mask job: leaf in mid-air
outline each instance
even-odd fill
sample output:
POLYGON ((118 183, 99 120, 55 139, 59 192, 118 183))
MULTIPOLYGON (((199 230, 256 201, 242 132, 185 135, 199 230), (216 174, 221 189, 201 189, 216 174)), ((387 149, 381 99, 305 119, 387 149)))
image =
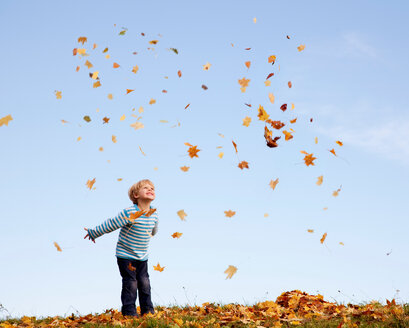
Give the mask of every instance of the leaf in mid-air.
POLYGON ((319 186, 320 185, 323 183, 323 175, 322 175, 318 177, 317 180, 316 184, 319 186))
POLYGON ((117 63, 115 61, 113 64, 113 68, 117 68, 121 66, 117 63))
POLYGON ((207 62, 204 66, 203 64, 203 70, 207 70, 206 71, 210 69, 211 64, 207 62))
POLYGON ((187 166, 183 166, 179 168, 184 172, 187 172, 189 169, 189 167, 187 166))
POLYGON ((54 242, 54 246, 56 247, 57 251, 62 252, 62 250, 58 243, 56 242, 54 242))
POLYGON ((90 116, 87 115, 82 118, 87 122, 90 122, 91 120, 90 116))
POLYGON ((155 266, 153 266, 154 270, 157 271, 162 272, 163 271, 165 267, 161 267, 159 263, 155 266))
POLYGON ((112 135, 112 142, 115 143, 117 142, 117 139, 115 135, 112 135))
POLYGON ((304 50, 305 49, 305 45, 301 45, 297 47, 298 51, 300 52, 304 50))
POLYGON ((96 178, 92 179, 94 180, 90 180, 88 179, 86 183, 86 186, 91 190, 96 180, 96 178))
POLYGON ((226 217, 233 217, 236 213, 235 211, 229 210, 228 211, 224 211, 226 217))
POLYGON ((231 279, 233 275, 237 272, 237 268, 235 266, 229 265, 229 267, 224 271, 225 275, 226 273, 227 275, 226 279, 231 279))
POLYGON ((249 169, 248 162, 244 161, 241 161, 238 165, 239 168, 241 169, 245 168, 249 169))
POLYGON ((176 232, 171 235, 173 238, 180 238, 181 237, 183 233, 176 232))
POLYGON ((186 220, 185 218, 187 215, 183 209, 181 211, 180 209, 177 213, 177 214, 180 218, 183 222, 184 221, 186 220))
POLYGON ((321 244, 323 244, 327 236, 327 232, 326 234, 325 232, 320 240, 321 244))
POLYGON ((269 184, 272 189, 274 190, 279 181, 279 178, 277 178, 277 179, 273 181, 272 179, 269 184))
POLYGON ((62 91, 56 91, 58 90, 55 91, 56 99, 62 99, 62 91))

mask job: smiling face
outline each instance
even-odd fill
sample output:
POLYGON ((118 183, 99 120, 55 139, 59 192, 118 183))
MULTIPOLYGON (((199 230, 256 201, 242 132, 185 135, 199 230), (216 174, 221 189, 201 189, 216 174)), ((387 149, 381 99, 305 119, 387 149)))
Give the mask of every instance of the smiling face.
POLYGON ((139 200, 148 200, 153 201, 155 198, 155 190, 153 185, 146 183, 140 188, 138 193, 135 193, 135 198, 139 200))

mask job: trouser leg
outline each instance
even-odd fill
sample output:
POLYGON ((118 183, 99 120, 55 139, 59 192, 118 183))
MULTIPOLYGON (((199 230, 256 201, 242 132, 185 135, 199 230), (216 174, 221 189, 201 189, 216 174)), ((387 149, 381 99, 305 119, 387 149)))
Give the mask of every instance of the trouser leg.
POLYGON ((151 289, 148 271, 148 260, 144 261, 138 261, 137 280, 138 283, 139 301, 141 311, 141 315, 148 313, 154 313, 154 308, 151 299, 151 289))
POLYGON ((121 301, 122 303, 121 311, 123 315, 137 316, 136 306, 137 290, 138 286, 136 276, 136 271, 135 265, 134 261, 129 260, 125 259, 117 258, 117 261, 122 279, 121 301), (130 268, 129 263, 132 266, 130 268), (135 269, 133 271, 132 267, 135 269))

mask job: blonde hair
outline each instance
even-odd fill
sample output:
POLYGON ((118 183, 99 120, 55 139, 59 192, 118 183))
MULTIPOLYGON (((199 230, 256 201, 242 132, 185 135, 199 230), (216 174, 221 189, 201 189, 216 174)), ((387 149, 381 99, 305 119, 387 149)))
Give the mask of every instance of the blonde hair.
POLYGON ((144 179, 142 180, 141 180, 131 186, 128 191, 128 195, 130 199, 134 204, 138 204, 137 199, 136 197, 135 199, 135 193, 138 194, 140 189, 146 184, 150 184, 154 189, 154 184, 148 179, 144 179))

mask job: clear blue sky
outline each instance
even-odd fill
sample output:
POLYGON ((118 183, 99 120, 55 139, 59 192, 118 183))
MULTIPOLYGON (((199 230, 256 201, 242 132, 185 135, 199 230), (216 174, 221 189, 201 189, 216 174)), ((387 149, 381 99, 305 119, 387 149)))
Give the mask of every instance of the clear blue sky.
POLYGON ((139 179, 151 178, 158 194, 152 205, 159 210, 159 233, 150 241, 149 266, 154 305, 200 304, 206 301, 252 303, 278 297, 284 291, 296 289, 324 295, 325 300, 357 303, 396 298, 400 302, 408 302, 409 245, 408 240, 409 125, 408 100, 408 4, 404 1, 252 1, 149 1, 0 1, 1 75, 0 118, 12 114, 13 121, 0 127, 0 202, 0 302, 13 315, 63 315, 77 310, 82 314, 120 307, 121 279, 114 255, 118 231, 97 239, 96 244, 84 239, 84 227, 92 228, 131 204, 126 190, 139 179), (264 145, 264 123, 257 119, 257 105, 262 104, 272 119, 287 122, 297 116, 293 140, 279 139, 279 147, 272 149, 264 145), (80 35, 89 38, 84 46, 94 67, 88 70, 84 59, 71 55, 80 35), (144 108, 141 120, 145 129, 135 130, 130 127, 140 106, 144 108), (94 90, 88 72, 98 70, 102 86, 94 90), (316 166, 305 166, 301 149, 314 154, 316 166), (199 147, 199 158, 189 158, 185 141, 199 147), (225 280, 228 264, 239 268, 233 278, 225 280), (243 94, 237 80, 245 77, 252 80, 243 94), (295 109, 282 112, 279 108, 282 103, 295 104, 295 109), (87 190, 85 182, 96 177, 95 190, 87 190), (250 169, 239 170, 238 160, 248 161, 250 169), (275 73, 268 88, 263 83, 269 72, 275 73), (182 208, 187 214, 185 223, 175 214, 182 208), (252 118, 249 128, 241 125, 245 115, 252 118), (278 56, 274 67, 266 61, 269 55, 278 56), (275 190, 270 189, 269 181, 280 178, 275 190), (101 51, 108 46, 111 59, 105 59, 101 51), (158 262, 166 269, 161 273, 152 269, 158 262), (227 219, 223 211, 236 210, 236 215, 227 219), (320 174, 325 177, 322 186, 314 184, 320 174), (268 92, 275 94, 275 104, 269 103, 268 92), (57 241, 64 251, 58 253, 52 242, 57 241), (184 233, 180 239, 170 237, 175 231, 184 233), (234 151, 231 140, 238 144, 238 158, 234 151), (324 245, 319 242, 324 232, 328 233, 324 245), (62 99, 57 100, 54 91, 62 91, 62 99), (124 36, 117 35, 124 26, 128 29, 124 36), (135 64, 140 68, 137 74, 130 73, 135 64), (207 72, 201 67, 208 62, 212 65, 207 72), (342 185, 338 198, 331 194, 342 185), (111 118, 108 124, 101 124, 104 116, 111 118), (160 41, 154 47, 147 42, 155 39, 160 41), (88 124, 82 119, 85 114, 92 118, 88 124), (184 165, 191 167, 187 173, 179 169, 184 165), (327 151, 335 147, 337 158, 327 151), (245 68, 244 61, 251 61, 250 69, 245 68), (342 147, 335 144, 336 139, 345 143, 342 147), (156 99, 156 104, 148 105, 150 98, 156 99), (113 61, 122 66, 113 70, 113 61), (125 89, 136 90, 125 96, 125 89), (304 43, 305 51, 296 51, 304 43), (168 48, 177 48, 178 56, 168 48))

